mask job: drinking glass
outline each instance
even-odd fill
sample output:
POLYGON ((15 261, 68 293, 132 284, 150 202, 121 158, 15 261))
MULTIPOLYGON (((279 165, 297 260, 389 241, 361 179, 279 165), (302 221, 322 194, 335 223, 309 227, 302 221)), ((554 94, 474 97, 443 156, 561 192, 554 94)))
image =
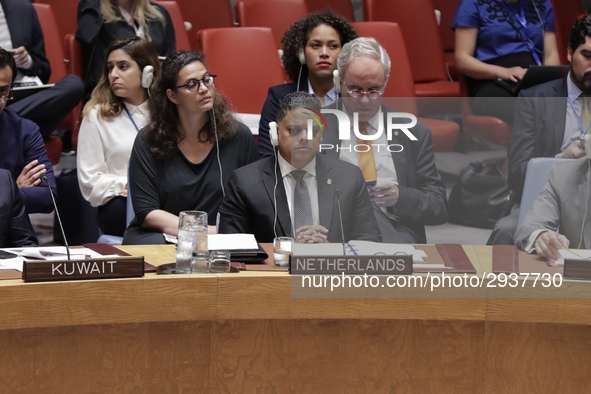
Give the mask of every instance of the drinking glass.
POLYGON ((274 240, 274 262, 276 266, 283 267, 287 267, 289 264, 289 259, 292 252, 292 248, 293 238, 289 237, 275 237, 274 240))
POLYGON ((191 273, 207 273, 211 272, 211 264, 210 253, 206 250, 197 250, 192 253, 191 268, 191 273))
POLYGON ((193 255, 194 251, 203 250, 207 251, 207 240, 208 226, 207 213, 202 211, 181 211, 179 214, 179 228, 177 241, 176 273, 190 273, 193 255))
POLYGON ((231 259, 231 255, 229 251, 225 250, 213 250, 210 255, 211 259, 211 273, 223 273, 230 272, 231 267, 230 265, 231 259))

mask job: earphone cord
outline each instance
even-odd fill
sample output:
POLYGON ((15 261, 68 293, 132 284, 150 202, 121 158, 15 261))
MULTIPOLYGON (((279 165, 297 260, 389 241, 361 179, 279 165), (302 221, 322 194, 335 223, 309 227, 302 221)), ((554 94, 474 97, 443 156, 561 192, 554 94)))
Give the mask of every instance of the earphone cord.
POLYGON ((300 65, 298 77, 297 86, 296 85, 296 90, 299 91, 301 75, 303 66, 301 63, 300 65))
POLYGON ((220 174, 220 183, 222 191, 223 197, 225 197, 225 191, 223 183, 223 172, 220 158, 219 139, 218 141, 217 127, 214 108, 212 107, 213 122, 214 126, 214 131, 216 142, 217 154, 217 158, 220 174))
POLYGON ((272 149, 274 150, 275 161, 275 165, 274 169, 275 175, 274 196, 274 220, 273 229, 275 238, 277 238, 276 224, 278 219, 277 208, 276 192, 278 184, 277 168, 278 162, 277 152, 276 149, 272 149))
POLYGON ((581 233, 579 243, 577 249, 580 249, 582 244, 584 228, 589 204, 589 195, 590 183, 589 176, 591 176, 589 173, 591 169, 591 159, 588 159, 587 184, 587 194, 585 202, 585 210, 582 223, 581 229, 581 233))

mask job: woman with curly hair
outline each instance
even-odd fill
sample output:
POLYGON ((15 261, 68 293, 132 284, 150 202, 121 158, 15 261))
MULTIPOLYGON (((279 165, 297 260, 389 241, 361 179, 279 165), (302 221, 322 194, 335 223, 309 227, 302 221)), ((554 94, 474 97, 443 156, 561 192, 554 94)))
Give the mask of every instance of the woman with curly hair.
POLYGON ((105 49, 116 39, 131 36, 137 36, 151 41, 160 56, 165 56, 177 49, 174 28, 169 14, 163 6, 146 0, 81 0, 78 5, 78 27, 75 38, 84 46, 89 57, 87 69, 85 75, 86 92, 88 96, 97 84, 100 77, 105 49))
POLYGON ((337 68, 337 58, 343 45, 359 36, 356 31, 346 18, 336 15, 330 10, 313 13, 296 22, 286 31, 281 40, 283 47, 282 63, 292 83, 270 87, 267 98, 262 110, 259 131, 258 149, 261 157, 272 156, 274 150, 269 138, 269 123, 274 120, 280 99, 287 94, 298 90, 308 92, 317 97, 323 106, 329 105, 337 99, 338 95, 334 88, 332 72, 337 68))
POLYGON ((92 206, 97 206, 99 227, 104 234, 123 236, 126 225, 127 185, 127 169, 132 147, 139 130, 149 123, 148 92, 153 89, 152 79, 160 73, 160 62, 156 51, 151 43, 138 37, 130 37, 117 40, 110 45, 105 53, 102 76, 83 112, 84 116, 80 129, 77 158, 78 180, 83 197, 90 202, 92 206))
POLYGON ((151 123, 139 133, 132 150, 129 168, 129 188, 132 199, 135 217, 125 232, 123 244, 161 244, 165 242, 163 233, 178 235, 178 212, 185 210, 199 210, 208 212, 209 225, 215 225, 217 213, 223 196, 228 177, 233 170, 257 160, 256 144, 250 130, 236 120, 226 105, 226 101, 216 89, 214 83, 215 75, 208 72, 202 55, 191 51, 178 51, 169 55, 162 64, 162 73, 150 102, 151 123))

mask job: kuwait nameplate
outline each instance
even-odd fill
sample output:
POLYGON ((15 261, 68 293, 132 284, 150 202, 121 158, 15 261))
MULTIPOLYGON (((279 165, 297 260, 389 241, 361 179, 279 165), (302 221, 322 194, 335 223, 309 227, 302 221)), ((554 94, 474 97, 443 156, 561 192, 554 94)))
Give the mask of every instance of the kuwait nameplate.
POLYGON ((400 275, 413 273, 412 255, 404 255, 388 256, 384 255, 358 256, 345 256, 341 255, 333 256, 318 256, 292 255, 290 258, 290 273, 310 275, 317 274, 362 274, 364 273, 376 275, 400 275))
POLYGON ((23 278, 25 282, 53 281, 74 280, 101 279, 131 277, 140 277, 144 276, 144 257, 122 257, 118 256, 113 258, 98 258, 78 260, 55 260, 51 261, 41 260, 25 260, 23 264, 23 278))

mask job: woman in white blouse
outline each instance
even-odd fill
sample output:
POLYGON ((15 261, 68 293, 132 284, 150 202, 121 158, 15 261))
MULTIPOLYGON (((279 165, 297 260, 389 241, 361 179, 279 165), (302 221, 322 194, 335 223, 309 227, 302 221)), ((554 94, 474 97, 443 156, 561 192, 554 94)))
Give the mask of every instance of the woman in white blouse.
POLYGON ((90 202, 92 206, 99 207, 98 220, 101 231, 105 234, 122 236, 125 229, 126 219, 127 175, 127 167, 133 144, 138 131, 148 124, 150 119, 147 100, 154 85, 153 81, 160 73, 160 64, 156 50, 149 41, 135 37, 127 37, 115 41, 106 49, 101 78, 83 112, 84 118, 81 125, 78 143, 77 163, 79 184, 83 197, 90 202))

